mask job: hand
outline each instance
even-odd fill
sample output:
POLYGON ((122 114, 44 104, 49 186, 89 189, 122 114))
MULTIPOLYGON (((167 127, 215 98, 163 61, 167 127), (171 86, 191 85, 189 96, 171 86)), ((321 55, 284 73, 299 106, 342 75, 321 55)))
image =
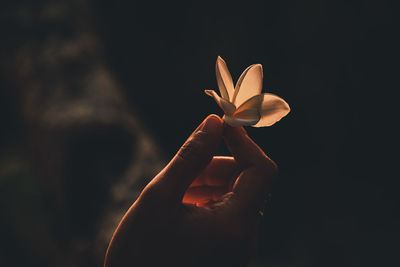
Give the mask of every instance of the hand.
POLYGON ((137 200, 127 212, 117 228, 111 241, 106 255, 105 266, 109 267, 118 266, 246 266, 256 237, 259 219, 259 211, 263 206, 265 197, 271 189, 271 185, 277 174, 277 167, 247 135, 243 128, 227 126, 217 115, 210 115, 193 133, 170 162, 145 188, 137 200), (222 138, 234 157, 213 157, 222 138))

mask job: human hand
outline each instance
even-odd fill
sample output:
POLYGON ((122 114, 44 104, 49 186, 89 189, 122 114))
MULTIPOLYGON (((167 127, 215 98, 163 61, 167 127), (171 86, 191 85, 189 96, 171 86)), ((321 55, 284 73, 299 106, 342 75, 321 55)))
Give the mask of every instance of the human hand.
POLYGON ((145 188, 139 197, 126 213, 115 232, 107 252, 105 262, 105 267, 124 266, 245 266, 249 258, 257 232, 260 210, 263 206, 265 197, 271 189, 271 185, 277 174, 277 167, 247 135, 243 128, 227 126, 217 115, 211 115, 195 130, 171 161, 145 188), (222 138, 234 157, 213 157, 222 138))

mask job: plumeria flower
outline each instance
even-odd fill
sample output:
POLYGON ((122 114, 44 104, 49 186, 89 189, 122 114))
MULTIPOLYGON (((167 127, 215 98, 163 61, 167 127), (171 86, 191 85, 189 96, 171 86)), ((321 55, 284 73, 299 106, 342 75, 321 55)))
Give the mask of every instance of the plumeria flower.
POLYGON ((213 90, 205 90, 205 93, 213 97, 219 106, 224 112, 224 118, 225 122, 232 126, 246 126, 261 127, 270 126, 274 124, 289 113, 290 109, 289 105, 281 98, 273 94, 267 93, 261 94, 262 88, 263 73, 261 64, 254 64, 245 69, 234 86, 231 75, 224 60, 218 56, 216 64, 216 75, 221 97, 213 90))

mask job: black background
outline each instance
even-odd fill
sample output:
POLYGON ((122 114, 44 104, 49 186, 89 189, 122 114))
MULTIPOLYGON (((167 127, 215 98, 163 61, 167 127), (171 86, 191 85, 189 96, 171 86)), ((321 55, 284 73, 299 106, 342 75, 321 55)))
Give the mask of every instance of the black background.
MULTIPOLYGON (((126 98, 165 152, 165 158, 170 158, 199 123, 210 113, 222 114, 215 102, 204 94, 204 89, 217 89, 214 65, 218 54, 225 59, 234 79, 250 64, 262 63, 264 71, 264 91, 279 95, 288 102, 292 110, 281 122, 269 128, 248 128, 249 134, 280 167, 280 178, 274 189, 272 201, 268 207, 262 227, 258 261, 279 266, 395 266, 400 264, 399 252, 398 175, 394 170, 396 159, 394 145, 395 133, 389 127, 399 121, 389 117, 395 113, 396 106, 389 93, 398 91, 398 28, 395 24, 397 12, 388 1, 254 1, 206 3, 199 1, 181 3, 142 1, 100 1, 94 2, 94 24, 103 44, 103 51, 109 67, 125 89, 126 98)), ((2 94, 2 144, 21 135, 20 123, 12 111, 12 97, 7 93, 2 94)), ((227 153, 222 146, 221 153, 227 153)))

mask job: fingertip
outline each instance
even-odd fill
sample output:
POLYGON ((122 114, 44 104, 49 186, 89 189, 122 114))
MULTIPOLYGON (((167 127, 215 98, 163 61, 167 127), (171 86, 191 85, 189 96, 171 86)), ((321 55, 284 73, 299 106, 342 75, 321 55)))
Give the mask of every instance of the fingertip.
POLYGON ((211 133, 215 133, 221 135, 223 130, 223 125, 222 119, 218 116, 214 114, 212 114, 208 116, 207 117, 203 122, 201 127, 199 130, 203 132, 211 133))
POLYGON ((216 122, 214 123, 218 123, 222 125, 223 121, 218 115, 214 114, 211 114, 207 116, 206 120, 212 120, 216 122))

